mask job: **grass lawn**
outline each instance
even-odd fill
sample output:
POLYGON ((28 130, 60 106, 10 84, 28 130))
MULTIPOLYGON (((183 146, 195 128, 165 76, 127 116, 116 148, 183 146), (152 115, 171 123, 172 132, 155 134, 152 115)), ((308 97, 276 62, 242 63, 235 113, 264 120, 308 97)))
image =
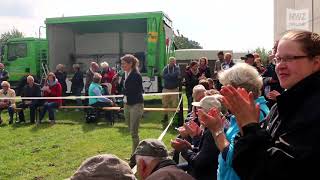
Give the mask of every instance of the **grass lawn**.
MULTIPOLYGON (((95 124, 88 124, 84 123, 84 113, 71 110, 66 111, 58 110, 56 123, 53 127, 46 121, 37 126, 28 123, 19 125, 19 124, 8 125, 7 117, 7 113, 3 112, 2 117, 4 124, 0 126, 0 179, 64 179, 70 177, 80 165, 82 161, 91 156, 106 153, 114 154, 123 159, 130 157, 131 151, 131 137, 128 129, 123 121, 117 122, 113 127, 108 125, 101 119, 99 123, 95 124)), ((144 114, 144 118, 141 122, 139 131, 140 139, 151 138, 158 138, 162 131, 162 126, 160 122, 162 118, 162 114, 157 112, 149 112, 144 114)), ((171 149, 169 143, 178 133, 174 130, 169 130, 164 139, 165 144, 171 149)), ((145 107, 160 107, 159 103, 152 103, 152 105, 145 105, 145 107)), ((160 99, 156 97, 148 97, 144 99, 160 99)), ((25 112, 26 118, 30 116, 25 112)), ((187 102, 184 97, 184 104, 187 102)))

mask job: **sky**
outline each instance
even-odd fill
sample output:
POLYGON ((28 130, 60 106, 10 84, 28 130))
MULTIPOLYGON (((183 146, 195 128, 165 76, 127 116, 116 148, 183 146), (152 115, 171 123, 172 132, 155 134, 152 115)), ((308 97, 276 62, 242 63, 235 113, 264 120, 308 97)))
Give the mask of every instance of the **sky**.
MULTIPOLYGON (((139 12, 162 11, 166 13, 173 22, 173 27, 186 37, 199 42, 204 49, 217 50, 232 50, 236 52, 242 52, 251 51, 259 47, 263 47, 267 49, 271 49, 273 42, 273 36, 274 32, 273 27, 273 0, 174 0, 84 0, 0 0, 0 34, 10 30, 14 27, 23 32, 25 36, 38 37, 40 26, 45 26, 44 22, 46 18, 53 17, 109 14, 139 12)), ((45 34, 45 30, 41 28, 41 34, 45 34)))

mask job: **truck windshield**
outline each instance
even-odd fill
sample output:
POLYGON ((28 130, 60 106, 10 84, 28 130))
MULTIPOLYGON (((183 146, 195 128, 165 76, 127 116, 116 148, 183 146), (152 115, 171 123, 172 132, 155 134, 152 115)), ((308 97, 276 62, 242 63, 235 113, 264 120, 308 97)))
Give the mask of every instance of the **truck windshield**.
POLYGON ((27 47, 25 43, 19 43, 17 44, 9 44, 8 47, 8 60, 10 61, 14 60, 18 58, 22 58, 27 56, 27 47))

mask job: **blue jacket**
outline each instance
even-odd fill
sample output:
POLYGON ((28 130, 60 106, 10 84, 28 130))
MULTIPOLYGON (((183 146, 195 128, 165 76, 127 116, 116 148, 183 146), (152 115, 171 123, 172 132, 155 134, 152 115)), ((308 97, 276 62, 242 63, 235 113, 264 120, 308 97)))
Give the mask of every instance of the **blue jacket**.
MULTIPOLYGON (((103 92, 103 89, 101 85, 97 83, 92 82, 89 87, 89 88, 88 92, 89 96, 102 96, 103 92)), ((89 105, 92 105, 98 102, 107 102, 111 104, 111 100, 107 98, 103 97, 99 98, 89 98, 89 105)))
POLYGON ((178 87, 179 85, 180 70, 179 66, 175 65, 174 67, 169 67, 169 65, 167 65, 163 70, 164 87, 166 89, 174 89, 178 87))
MULTIPOLYGON (((226 133, 226 137, 227 139, 230 143, 229 147, 226 152, 220 153, 218 159, 219 163, 218 168, 218 179, 221 180, 240 180, 240 179, 232 167, 233 154, 234 150, 234 139, 237 134, 238 134, 239 130, 239 128, 236 122, 235 116, 230 117, 230 126, 227 130, 226 133)), ((258 105, 259 103, 260 109, 260 121, 261 121, 268 115, 269 111, 269 109, 266 103, 268 103, 267 102, 263 96, 260 96, 259 98, 255 100, 258 105)))

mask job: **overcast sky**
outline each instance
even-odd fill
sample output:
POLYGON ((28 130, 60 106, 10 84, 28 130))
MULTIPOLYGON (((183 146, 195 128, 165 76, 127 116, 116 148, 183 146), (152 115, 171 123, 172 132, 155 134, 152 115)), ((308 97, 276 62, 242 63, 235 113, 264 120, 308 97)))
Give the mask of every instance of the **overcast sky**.
POLYGON ((6 32, 14 27, 21 31, 27 36, 38 36, 38 32, 39 26, 44 26, 44 18, 51 17, 91 15, 136 12, 163 11, 172 19, 174 28, 179 30, 181 34, 200 43, 206 49, 219 49, 239 51, 246 51, 255 49, 257 47, 263 47, 270 49, 273 43, 273 0, 174 0, 77 0, 0 0, 0 33, 6 32))

